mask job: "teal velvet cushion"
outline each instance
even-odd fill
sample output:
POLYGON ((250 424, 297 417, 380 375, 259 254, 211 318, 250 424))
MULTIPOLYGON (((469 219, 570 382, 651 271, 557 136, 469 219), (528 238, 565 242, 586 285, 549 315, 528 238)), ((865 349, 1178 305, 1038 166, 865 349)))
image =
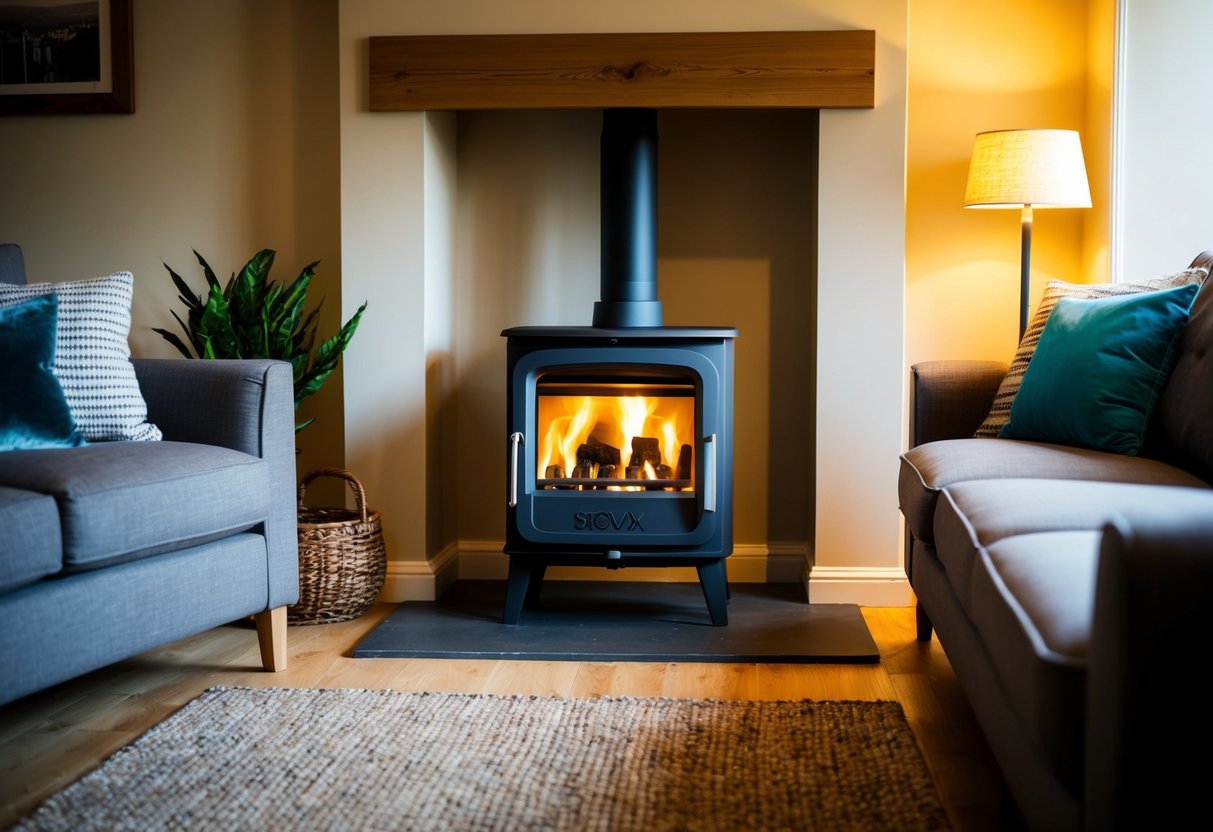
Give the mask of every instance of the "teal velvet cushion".
POLYGON ((997 434, 1001 437, 1072 445, 1136 456, 1142 445, 1149 420, 1176 361, 1179 343, 1199 286, 1190 284, 1178 288, 1091 300, 1063 298, 1058 301, 1045 326, 1010 410, 1009 422, 997 434))
POLYGON ((58 298, 52 294, 0 309, 0 451, 79 445, 86 443, 77 429, 60 383, 52 371, 57 332, 58 298))

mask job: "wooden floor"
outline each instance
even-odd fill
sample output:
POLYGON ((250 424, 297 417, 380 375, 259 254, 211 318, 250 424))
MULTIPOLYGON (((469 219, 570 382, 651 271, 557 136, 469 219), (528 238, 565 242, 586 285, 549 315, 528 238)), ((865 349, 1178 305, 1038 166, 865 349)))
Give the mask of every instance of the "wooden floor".
POLYGON ((957 832, 1021 829, 987 746, 938 642, 920 643, 915 639, 913 608, 865 608, 862 612, 881 653, 880 665, 818 665, 552 662, 415 659, 350 659, 353 646, 394 608, 378 604, 358 620, 340 623, 289 627, 289 670, 272 674, 261 670, 254 629, 243 623, 221 627, 144 654, 0 708, 0 828, 6 828, 56 790, 72 782, 209 687, 216 685, 367 688, 591 697, 617 695, 745 699, 895 699, 903 705, 957 832))

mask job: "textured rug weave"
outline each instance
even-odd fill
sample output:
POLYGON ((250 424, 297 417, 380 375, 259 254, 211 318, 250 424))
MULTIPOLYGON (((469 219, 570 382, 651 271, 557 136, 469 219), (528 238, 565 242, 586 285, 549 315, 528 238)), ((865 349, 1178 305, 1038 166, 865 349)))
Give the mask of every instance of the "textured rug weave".
POLYGON ((934 786, 899 705, 894 702, 805 701, 755 702, 636 698, 570 699, 386 691, 212 688, 44 804, 13 828, 20 830, 240 829, 245 830, 644 830, 943 830, 949 825, 934 786))

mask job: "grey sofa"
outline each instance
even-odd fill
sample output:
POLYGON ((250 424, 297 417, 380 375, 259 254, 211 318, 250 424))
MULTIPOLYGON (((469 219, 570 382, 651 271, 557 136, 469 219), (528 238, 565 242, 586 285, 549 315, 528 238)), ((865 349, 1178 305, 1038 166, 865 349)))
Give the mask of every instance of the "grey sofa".
MULTIPOLYGON (((991 362, 929 362, 913 367, 910 448, 901 457, 899 497, 908 532, 905 567, 917 597, 919 640, 936 634, 982 726, 1022 818, 1030 829, 1173 829, 1207 825, 1207 764, 1203 758, 1213 733, 1199 684, 1213 609, 1213 282, 1205 280, 1182 335, 1179 361, 1163 392, 1141 456, 1125 456, 1065 446, 995 438, 974 438, 1007 368, 991 362)), ((1193 267, 1213 264, 1213 250, 1196 257, 1193 267)))
MULTIPOLYGON (((255 616, 263 664, 271 671, 286 667, 286 607, 299 599, 292 372, 288 362, 263 360, 220 361, 150 359, 133 361, 150 420, 162 430, 165 441, 92 443, 81 447, 0 452, 0 705, 135 654, 223 624, 255 616)), ((6 283, 24 279, 20 252, 9 248, 0 257, 6 283)))

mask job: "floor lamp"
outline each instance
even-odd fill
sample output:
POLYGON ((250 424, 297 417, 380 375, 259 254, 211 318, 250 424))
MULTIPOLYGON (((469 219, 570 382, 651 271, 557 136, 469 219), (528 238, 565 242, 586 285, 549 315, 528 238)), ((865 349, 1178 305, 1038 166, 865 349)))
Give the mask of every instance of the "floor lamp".
POLYGON ((1021 208, 1021 242, 1020 339, 1027 328, 1030 278, 1030 257, 1033 209, 1047 207, 1091 207, 1091 199, 1079 135, 1076 131, 1052 129, 1023 129, 982 132, 976 135, 969 171, 964 203, 966 208, 1021 208))

